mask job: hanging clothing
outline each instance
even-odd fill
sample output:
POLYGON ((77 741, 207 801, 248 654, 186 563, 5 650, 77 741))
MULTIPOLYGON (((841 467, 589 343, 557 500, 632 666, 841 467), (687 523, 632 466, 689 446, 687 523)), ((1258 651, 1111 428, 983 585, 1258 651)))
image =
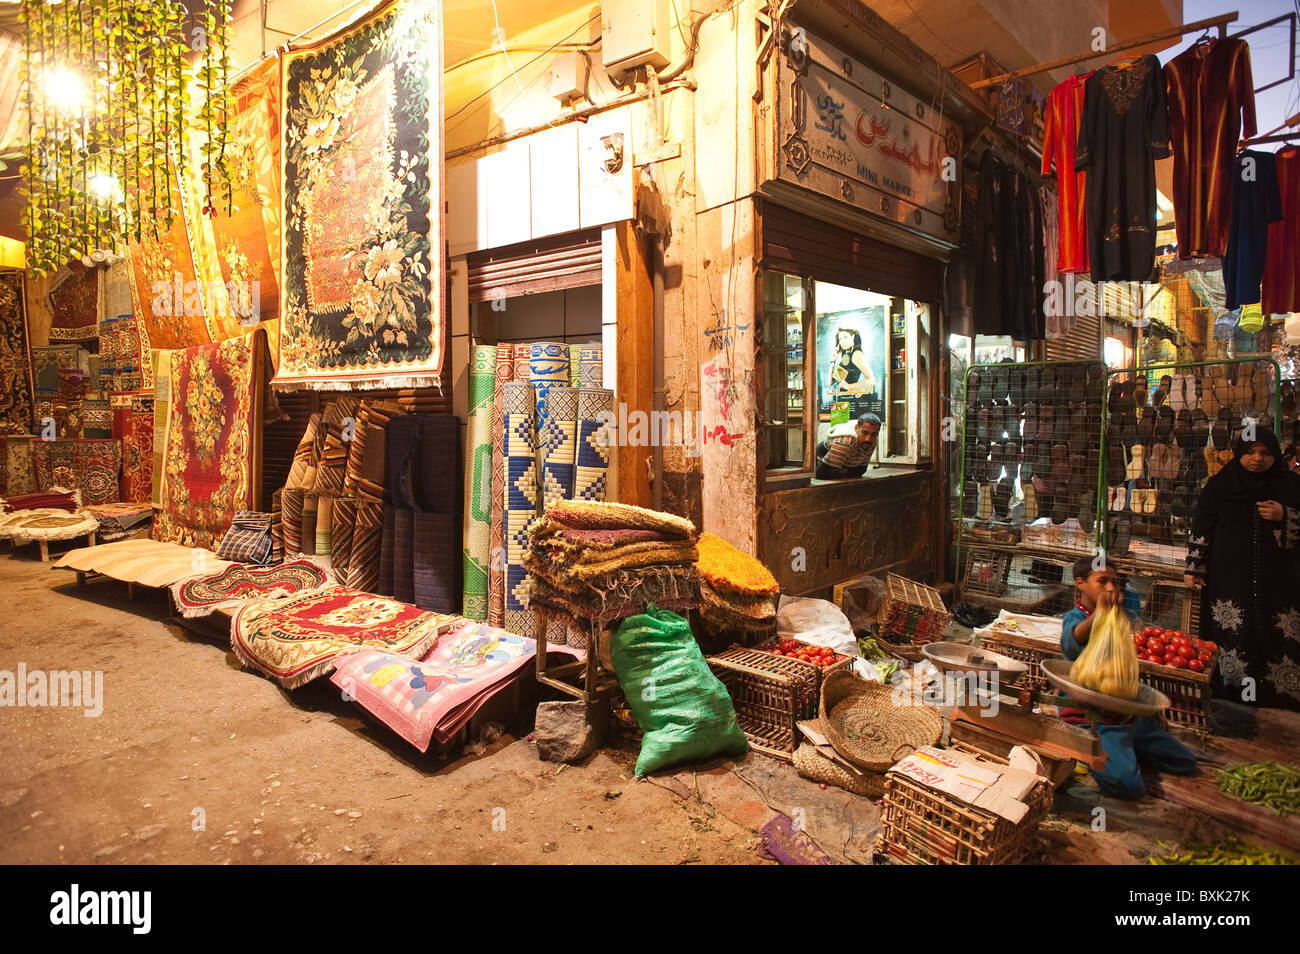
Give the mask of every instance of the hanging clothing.
POLYGON ((1235 309, 1244 304, 1259 303, 1261 298, 1261 282, 1267 256, 1267 246, 1270 223, 1281 221, 1282 211, 1275 159, 1272 153, 1257 151, 1245 151, 1236 157, 1232 177, 1232 219, 1230 236, 1223 266, 1228 308, 1235 309))
POLYGON ((1041 172, 1043 176, 1053 175, 1053 164, 1057 181, 1057 207, 1054 213, 1059 223, 1059 240, 1048 249, 1056 249, 1055 266, 1060 273, 1080 273, 1089 271, 1085 193, 1087 172, 1074 169, 1079 127, 1084 107, 1085 84, 1092 72, 1081 76, 1074 74, 1055 87, 1048 95, 1045 105, 1041 172))
MULTIPOLYGON (((1058 256, 1052 251, 1059 248, 1059 208, 1057 192, 1045 183, 1039 190, 1039 201, 1042 212, 1042 224, 1041 241, 1044 252, 1042 283, 1044 302, 1048 286, 1061 281, 1061 273, 1058 268, 1058 256)), ((1044 334, 1047 339, 1060 339, 1074 325, 1073 308, 1060 308, 1052 311, 1061 311, 1065 314, 1044 314, 1044 334)))
POLYGON ((1007 335, 1019 340, 1041 339, 1045 332, 1042 279, 1044 254, 1041 239, 1041 211, 1036 188, 1023 173, 988 150, 981 159, 976 214, 976 265, 974 285, 974 328, 979 335, 1007 335))
POLYGON ((1248 43, 1239 39, 1215 39, 1195 44, 1168 63, 1164 70, 1168 101, 1168 126, 1174 158, 1174 204, 1179 257, 1222 257, 1226 252, 1231 222, 1233 157, 1242 132, 1247 138, 1256 134, 1253 84, 1248 43))
POLYGON ((1186 573, 1205 579, 1201 600, 1201 635, 1220 644, 1219 673, 1226 696, 1241 701, 1242 678, 1254 679, 1257 704, 1300 710, 1300 476, 1286 470, 1277 438, 1266 428, 1258 428, 1255 442, 1266 444, 1275 458, 1273 468, 1261 475, 1246 470, 1239 461, 1250 445, 1239 440, 1234 447, 1234 460, 1207 481, 1201 492, 1189 538, 1186 573), (1265 521, 1258 513, 1256 503, 1273 500, 1283 506, 1282 522, 1265 521))
POLYGON ((1152 276, 1155 258, 1156 188, 1154 161, 1171 155, 1167 129, 1164 74, 1155 56, 1147 54, 1131 64, 1111 65, 1093 73, 1085 85, 1085 101, 1076 154, 1076 170, 1087 170, 1086 197, 1090 269, 1093 280, 1146 281, 1152 276))
POLYGON ((1300 311, 1300 147, 1292 145, 1279 150, 1275 155, 1275 166, 1282 211, 1282 219, 1271 224, 1268 231, 1267 261, 1264 273, 1261 306, 1266 315, 1300 311))

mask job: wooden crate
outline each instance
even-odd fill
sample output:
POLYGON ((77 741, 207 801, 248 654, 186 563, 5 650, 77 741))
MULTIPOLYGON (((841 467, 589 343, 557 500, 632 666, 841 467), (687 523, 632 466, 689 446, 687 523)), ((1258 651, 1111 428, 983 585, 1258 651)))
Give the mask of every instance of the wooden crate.
POLYGON ((1018 688, 1027 688, 1034 692, 1047 691, 1052 687, 1043 674, 1039 664, 1043 659, 1060 657, 1062 654, 1059 645, 1050 648, 1040 641, 1009 633, 994 631, 980 635, 980 646, 987 649, 1024 663, 1029 667, 1027 672, 1018 677, 1012 684, 1018 688))
POLYGON ((1021 863, 1033 848, 1038 825, 1051 807, 1052 788, 1046 779, 1041 779, 1026 798, 1029 811, 1020 822, 1016 823, 895 774, 887 774, 881 809, 882 830, 877 843, 877 852, 894 863, 913 864, 997 865, 1021 863))
POLYGON ((817 717, 821 674, 819 667, 802 661, 756 650, 737 647, 706 659, 710 668, 727 689, 736 711, 739 724, 754 750, 785 761, 791 761, 799 739, 796 722, 817 717))
POLYGON ((1172 705, 1161 714, 1167 724, 1192 730, 1204 735, 1209 735, 1208 714, 1212 675, 1218 659, 1217 653, 1206 670, 1200 673, 1139 660, 1140 680, 1168 696, 1172 705))
POLYGON ((968 593, 979 593, 991 596, 999 596, 1006 593, 1012 560, 1011 554, 980 548, 971 548, 967 553, 961 591, 964 595, 968 593))
POLYGON ((880 615, 880 632, 889 642, 921 646, 938 641, 952 619, 938 591, 932 587, 908 579, 891 572, 886 579, 887 593, 880 615))

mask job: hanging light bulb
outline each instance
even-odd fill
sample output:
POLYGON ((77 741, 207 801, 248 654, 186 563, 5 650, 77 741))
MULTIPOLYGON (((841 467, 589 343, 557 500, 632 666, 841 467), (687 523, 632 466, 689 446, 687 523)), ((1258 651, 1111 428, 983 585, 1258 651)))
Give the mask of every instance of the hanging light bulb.
POLYGON ((118 179, 115 175, 99 172, 89 176, 87 180, 87 189, 92 197, 102 202, 115 202, 123 198, 123 193, 118 179))
POLYGON ((81 77, 74 71, 65 67, 54 67, 46 72, 44 78, 45 95, 53 106, 62 111, 69 113, 79 112, 85 105, 85 88, 81 77))

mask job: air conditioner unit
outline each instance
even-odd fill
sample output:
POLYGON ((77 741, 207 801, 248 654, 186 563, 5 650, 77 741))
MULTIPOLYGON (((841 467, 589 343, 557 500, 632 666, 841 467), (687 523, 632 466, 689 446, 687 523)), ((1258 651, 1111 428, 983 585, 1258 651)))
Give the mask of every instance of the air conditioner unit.
POLYGON ((668 0, 602 0, 602 58, 605 69, 616 78, 637 67, 646 66, 659 71, 669 64, 671 51, 672 11, 668 0))

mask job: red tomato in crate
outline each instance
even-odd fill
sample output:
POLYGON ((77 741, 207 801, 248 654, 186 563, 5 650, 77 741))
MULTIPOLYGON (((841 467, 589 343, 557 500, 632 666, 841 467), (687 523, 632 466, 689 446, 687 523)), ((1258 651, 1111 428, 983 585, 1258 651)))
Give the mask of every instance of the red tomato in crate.
POLYGON ((1204 666, 1208 666, 1211 662, 1213 658, 1212 655, 1206 652, 1198 654, 1197 658, 1204 666))
POLYGON ((1177 651, 1177 655, 1185 660, 1195 658, 1196 654, 1191 645, 1179 644, 1177 651))
POLYGON ((1135 634, 1134 639, 1135 645, 1140 648, 1146 647, 1148 642, 1147 636, 1140 634, 1135 634))
POLYGON ((1205 671, 1205 663, 1199 658, 1192 658, 1187 663, 1187 668, 1192 671, 1199 673, 1205 671))
POLYGON ((1204 645, 1206 648, 1212 655, 1218 652, 1217 644, 1213 641, 1205 641, 1204 645))
POLYGON ((1166 664, 1176 669, 1182 669, 1187 668, 1187 661, 1184 657, 1176 656, 1168 658, 1166 664))
POLYGON ((1153 654, 1163 654, 1166 647, 1166 644, 1160 639, 1156 638, 1148 641, 1147 647, 1149 652, 1153 654))

